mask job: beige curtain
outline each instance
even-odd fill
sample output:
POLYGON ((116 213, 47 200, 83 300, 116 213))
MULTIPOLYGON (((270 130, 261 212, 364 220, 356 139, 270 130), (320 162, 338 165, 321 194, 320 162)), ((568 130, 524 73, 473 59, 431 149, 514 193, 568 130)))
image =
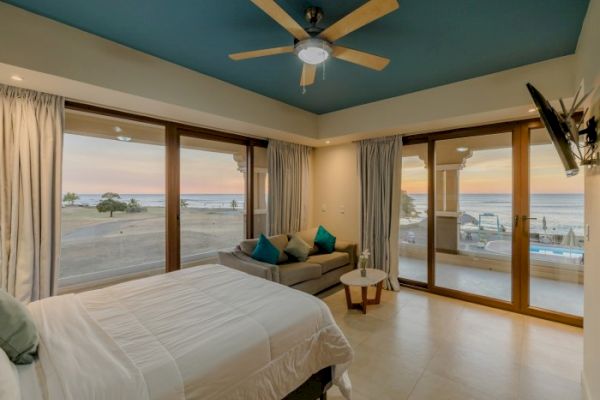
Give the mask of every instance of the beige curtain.
POLYGON ((389 290, 398 290, 398 238, 401 192, 400 185, 402 140, 400 136, 394 136, 360 141, 357 146, 358 162, 360 185, 360 219, 361 249, 370 249, 369 267, 380 269, 388 273, 388 278, 384 283, 384 287, 389 290))
POLYGON ((23 302, 28 302, 53 295, 55 291, 60 247, 61 183, 61 175, 64 98, 8 86, 0 85, 0 286, 23 302))
POLYGON ((269 231, 271 235, 295 232, 307 228, 309 211, 310 189, 310 160, 312 148, 306 146, 273 140, 270 139, 267 152, 268 156, 268 176, 269 188, 268 193, 269 231))

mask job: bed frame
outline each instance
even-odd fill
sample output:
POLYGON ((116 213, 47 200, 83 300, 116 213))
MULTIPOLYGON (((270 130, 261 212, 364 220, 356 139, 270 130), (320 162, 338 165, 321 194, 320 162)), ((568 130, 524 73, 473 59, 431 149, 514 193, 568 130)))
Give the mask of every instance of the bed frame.
POLYGON ((312 375, 311 377, 295 390, 286 396, 283 400, 327 400, 327 392, 332 385, 333 367, 330 366, 323 369, 312 375))

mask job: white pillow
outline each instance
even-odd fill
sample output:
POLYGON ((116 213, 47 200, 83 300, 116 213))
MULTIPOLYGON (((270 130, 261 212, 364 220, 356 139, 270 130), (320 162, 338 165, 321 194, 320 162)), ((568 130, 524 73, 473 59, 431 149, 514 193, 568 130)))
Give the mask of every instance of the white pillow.
POLYGON ((5 352, 0 349, 0 399, 11 399, 18 400, 21 398, 18 372, 16 367, 9 359, 5 352))

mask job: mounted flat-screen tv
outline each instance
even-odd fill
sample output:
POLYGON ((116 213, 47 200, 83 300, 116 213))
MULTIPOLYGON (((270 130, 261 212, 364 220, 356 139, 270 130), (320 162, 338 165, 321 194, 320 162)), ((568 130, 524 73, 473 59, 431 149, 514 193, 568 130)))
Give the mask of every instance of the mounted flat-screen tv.
POLYGON ((575 157, 571 149, 569 128, 561 119, 558 114, 550 104, 536 88, 528 82, 527 87, 533 99, 542 120, 547 130, 558 153, 566 172, 566 176, 573 176, 578 174, 579 170, 575 157))

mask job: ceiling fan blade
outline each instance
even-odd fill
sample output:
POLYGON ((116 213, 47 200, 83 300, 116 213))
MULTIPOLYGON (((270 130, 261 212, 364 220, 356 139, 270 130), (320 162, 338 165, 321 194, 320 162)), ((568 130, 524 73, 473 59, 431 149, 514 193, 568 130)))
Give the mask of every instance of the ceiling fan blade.
POLYGON ((310 35, 288 14, 273 0, 251 0, 253 3, 271 17, 297 39, 301 40, 310 38, 310 35))
POLYGON ((337 58, 355 64, 378 71, 382 70, 389 64, 390 60, 386 58, 360 51, 340 46, 332 46, 332 55, 337 58))
POLYGON ((260 57, 289 53, 293 52, 294 48, 293 46, 284 46, 280 47, 272 48, 258 50, 235 53, 229 55, 229 58, 236 61, 260 57))
POLYGON ((333 42, 371 22, 397 9, 399 5, 397 0, 371 0, 366 3, 341 19, 323 31, 319 36, 329 42, 333 42))
POLYGON ((315 80, 316 70, 316 65, 304 63, 303 66, 300 82, 300 86, 308 86, 313 84, 315 80))

